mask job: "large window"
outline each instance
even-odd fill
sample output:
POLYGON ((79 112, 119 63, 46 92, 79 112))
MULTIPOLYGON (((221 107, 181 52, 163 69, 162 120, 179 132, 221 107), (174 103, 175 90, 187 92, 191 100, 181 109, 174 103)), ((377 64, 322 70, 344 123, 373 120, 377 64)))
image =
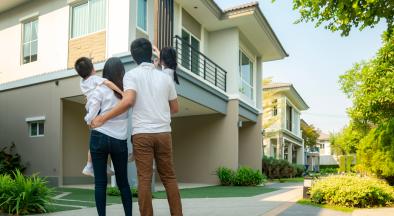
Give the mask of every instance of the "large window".
POLYGON ((240 87, 239 91, 243 94, 247 96, 249 98, 253 100, 254 95, 254 91, 253 68, 253 63, 250 59, 244 52, 240 51, 239 67, 240 73, 240 87))
POLYGON ((292 107, 289 105, 287 105, 286 108, 286 129, 290 131, 292 131, 292 126, 293 116, 292 107))
POLYGON ((29 122, 29 134, 31 137, 35 137, 44 136, 44 121, 37 121, 35 122, 29 122))
POLYGON ((182 30, 182 37, 183 41, 182 46, 182 66, 190 70, 194 73, 198 74, 199 72, 200 59, 199 54, 200 46, 200 42, 197 38, 187 31, 186 30, 182 30))
POLYGON ((72 7, 72 19, 71 34, 71 38, 79 37, 105 29, 106 11, 106 0, 89 0, 84 3, 72 7))
POLYGON ((144 31, 147 31, 147 0, 137 0, 137 10, 138 8, 137 15, 137 26, 144 31))
POLYGON ((23 48, 22 52, 23 56, 23 64, 29 63, 32 62, 37 61, 38 36, 37 34, 38 32, 38 19, 34 19, 24 23, 23 26, 23 48))

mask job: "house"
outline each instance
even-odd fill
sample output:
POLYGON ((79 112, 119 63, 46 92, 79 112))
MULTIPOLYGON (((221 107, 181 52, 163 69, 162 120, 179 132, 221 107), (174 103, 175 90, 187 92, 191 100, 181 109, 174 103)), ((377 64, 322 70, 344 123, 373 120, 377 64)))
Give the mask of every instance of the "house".
POLYGON ((317 144, 320 148, 320 165, 338 165, 338 159, 333 153, 331 147, 330 139, 328 134, 321 132, 320 131, 319 139, 318 137, 317 144))
POLYGON ((27 175, 38 172, 56 185, 63 185, 91 183, 92 179, 81 174, 81 170, 86 162, 89 137, 89 129, 83 121, 84 110, 84 100, 79 87, 79 78, 72 67, 75 60, 82 55, 93 58, 96 70, 100 72, 106 59, 113 56, 120 57, 127 70, 137 66, 128 52, 130 43, 137 38, 146 37, 159 47, 172 45, 178 53, 180 85, 176 86, 182 111, 173 118, 173 150, 175 166, 179 182, 217 183, 215 172, 220 165, 235 169, 242 165, 261 170, 262 141, 261 126, 262 117, 261 84, 263 62, 282 59, 288 56, 257 3, 250 3, 223 10, 212 0, 34 0, 3 0, 0 6, 0 46, 4 52, 0 53, 1 64, 0 69, 0 145, 15 143, 24 163, 28 164, 27 175))
MULTIPOLYGON (((311 147, 312 146, 306 146, 305 149, 305 165, 307 165, 307 170, 311 171, 315 171, 315 172, 319 171, 320 165, 320 146, 317 142, 317 144, 311 147)), ((303 119, 301 119, 301 128, 305 128, 309 127, 308 123, 303 119)))
POLYGON ((264 139, 263 141, 264 155, 287 160, 291 163, 296 164, 304 164, 304 143, 301 132, 300 124, 301 124, 300 120, 301 112, 309 108, 305 101, 291 83, 269 83, 263 86, 263 104, 264 110, 263 119, 264 139))

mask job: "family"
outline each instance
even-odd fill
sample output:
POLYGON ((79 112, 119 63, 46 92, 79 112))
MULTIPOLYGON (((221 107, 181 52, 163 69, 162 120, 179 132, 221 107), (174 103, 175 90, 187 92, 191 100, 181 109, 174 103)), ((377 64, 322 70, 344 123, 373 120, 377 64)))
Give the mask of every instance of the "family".
POLYGON ((154 159, 161 180, 166 190, 171 215, 176 216, 182 215, 182 206, 173 163, 171 129, 171 115, 179 112, 179 107, 174 82, 179 83, 176 71, 177 64, 176 57, 176 51, 170 47, 163 48, 160 52, 152 46, 149 40, 140 38, 132 42, 130 49, 131 55, 138 66, 127 72, 119 58, 114 57, 107 60, 104 66, 102 78, 97 76, 91 60, 85 57, 79 58, 75 63, 75 69, 81 78, 81 90, 87 99, 86 104, 87 113, 84 120, 91 128, 88 162, 82 173, 95 177, 95 198, 97 211, 99 216, 106 216, 106 199, 107 175, 115 175, 117 185, 120 191, 124 210, 126 216, 132 215, 132 196, 127 177, 127 165, 129 161, 135 160, 138 179, 138 199, 140 214, 144 216, 153 216, 151 187, 154 159), (127 136, 128 124, 131 124, 133 152, 130 156, 127 147, 127 136), (114 171, 107 164, 109 154, 112 160, 114 171), (152 63, 153 52, 160 58, 152 63), (128 122, 129 108, 132 121, 128 122))

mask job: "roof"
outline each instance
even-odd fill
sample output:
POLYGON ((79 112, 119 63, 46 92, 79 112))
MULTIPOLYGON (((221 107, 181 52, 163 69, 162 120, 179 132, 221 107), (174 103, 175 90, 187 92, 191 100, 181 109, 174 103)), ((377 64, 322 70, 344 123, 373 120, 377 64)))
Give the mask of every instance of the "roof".
POLYGON ((320 131, 319 138, 317 139, 322 140, 329 140, 329 135, 325 133, 321 132, 320 131))
POLYGON ((235 11, 251 7, 255 7, 258 6, 258 2, 256 1, 254 2, 250 2, 238 5, 224 9, 223 12, 226 12, 224 13, 228 12, 235 11))
POLYGON ((276 89, 285 91, 288 90, 292 91, 294 92, 296 96, 305 108, 305 110, 309 108, 309 107, 307 104, 298 92, 293 85, 294 84, 288 83, 271 83, 263 85, 263 90, 267 91, 270 90, 276 89))

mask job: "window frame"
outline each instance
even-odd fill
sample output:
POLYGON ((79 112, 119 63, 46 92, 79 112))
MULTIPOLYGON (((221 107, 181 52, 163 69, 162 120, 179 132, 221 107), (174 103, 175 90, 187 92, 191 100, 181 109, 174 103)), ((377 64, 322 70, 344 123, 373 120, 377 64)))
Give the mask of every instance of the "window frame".
POLYGON ((146 27, 145 31, 141 26, 140 28, 138 20, 139 16, 139 1, 141 0, 137 0, 136 3, 136 28, 143 33, 147 35, 148 35, 148 25, 149 21, 148 16, 148 8, 149 10, 148 4, 148 0, 144 0, 146 3, 145 20, 145 26, 146 24, 145 29, 146 27))
MULTIPOLYGON (((201 52, 201 40, 188 30, 183 26, 182 25, 181 32, 181 38, 183 39, 182 35, 183 33, 184 32, 188 34, 189 34, 188 45, 191 47, 192 47, 192 38, 198 42, 198 54, 197 52, 198 60, 198 66, 200 63, 200 58, 199 56, 201 52)), ((188 60, 189 64, 189 68, 186 68, 182 63, 182 61, 180 65, 184 68, 188 70, 192 73, 195 74, 200 75, 201 71, 199 70, 199 66, 197 72, 193 72, 192 69, 192 64, 193 66, 192 60, 193 52, 192 48, 190 48, 189 49, 189 58, 188 60)), ((181 49, 182 60, 183 62, 183 49, 181 49)))
MULTIPOLYGON (((22 21, 21 24, 21 45, 20 64, 23 65, 24 65, 38 61, 38 34, 39 18, 38 16, 33 16, 35 17, 32 17, 22 21), (37 36, 36 40, 32 40, 32 38, 29 42, 25 42, 25 25, 29 23, 32 30, 32 26, 33 22, 37 22, 37 26, 36 28, 37 32, 37 36), (29 55, 30 61, 25 63, 24 60, 24 45, 26 44, 29 43, 30 51, 29 55), (31 54, 31 45, 34 41, 35 42, 37 43, 37 51, 36 58, 33 62, 31 59, 32 55, 31 54)), ((31 33, 32 35, 32 31, 31 29, 31 33)))
POLYGON ((39 120, 35 121, 32 121, 28 122, 28 131, 29 137, 33 137, 31 138, 38 137, 44 137, 45 135, 45 121, 43 120, 39 120), (36 134, 32 134, 32 126, 33 124, 36 125, 37 129, 36 134), (40 132, 40 124, 42 124, 43 128, 43 130, 41 134, 40 132))
POLYGON ((240 93, 245 96, 248 100, 250 100, 254 102, 256 101, 256 94, 255 90, 256 86, 256 63, 255 58, 250 57, 252 56, 246 49, 241 46, 239 49, 239 60, 238 64, 239 70, 238 69, 239 77, 239 93, 240 93), (241 67, 242 61, 242 54, 247 58, 252 65, 251 76, 252 74, 252 85, 251 85, 247 82, 243 80, 242 75, 241 67), (251 87, 251 93, 252 93, 251 97, 248 96, 243 89, 243 83, 244 83, 249 87, 251 87))
MULTIPOLYGON (((96 31, 89 32, 89 26, 88 29, 87 34, 86 34, 74 37, 73 36, 73 12, 74 8, 85 4, 88 4, 88 18, 90 18, 90 2, 92 0, 82 0, 70 5, 69 16, 69 40, 72 40, 84 37, 101 32, 106 31, 107 27, 107 23, 108 5, 108 1, 106 0, 101 0, 104 1, 105 6, 104 13, 105 11, 104 18, 104 24, 103 28, 96 31)), ((88 21, 88 27, 90 23, 90 19, 88 21)))

